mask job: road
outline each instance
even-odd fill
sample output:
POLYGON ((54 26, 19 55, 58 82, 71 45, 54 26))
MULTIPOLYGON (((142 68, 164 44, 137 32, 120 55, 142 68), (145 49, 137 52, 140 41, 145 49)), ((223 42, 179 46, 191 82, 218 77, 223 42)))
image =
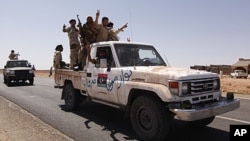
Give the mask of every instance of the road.
MULTIPOLYGON (((8 87, 3 83, 2 75, 0 75, 0 95, 15 103, 42 120, 60 131, 69 137, 77 141, 89 140, 94 141, 109 141, 138 140, 131 127, 129 121, 123 118, 122 112, 106 106, 90 102, 81 104, 79 110, 73 113, 65 110, 64 103, 60 98, 61 94, 61 89, 55 89, 53 79, 44 77, 36 77, 33 86, 24 85, 20 85, 8 87)), ((241 98, 241 104, 240 108, 234 111, 217 116, 213 123, 203 128, 195 127, 191 127, 184 122, 173 120, 171 123, 169 138, 171 140, 188 140, 197 141, 195 140, 204 141, 229 141, 229 128, 231 124, 250 124, 250 119, 249 115, 250 109, 250 97, 242 97, 237 95, 237 97, 241 98)))

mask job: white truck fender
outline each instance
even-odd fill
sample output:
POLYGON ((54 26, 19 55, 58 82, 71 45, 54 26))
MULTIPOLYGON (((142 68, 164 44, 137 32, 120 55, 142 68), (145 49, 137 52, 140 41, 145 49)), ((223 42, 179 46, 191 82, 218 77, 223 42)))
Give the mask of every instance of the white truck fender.
POLYGON ((130 82, 126 82, 126 85, 122 85, 120 89, 118 89, 118 93, 122 93, 124 94, 119 96, 119 101, 120 101, 122 105, 126 105, 128 102, 129 95, 131 90, 134 89, 136 89, 146 91, 152 92, 156 94, 163 102, 172 102, 176 100, 177 99, 176 96, 172 95, 169 90, 168 87, 165 86, 160 84, 144 83, 136 82, 128 81, 130 82))

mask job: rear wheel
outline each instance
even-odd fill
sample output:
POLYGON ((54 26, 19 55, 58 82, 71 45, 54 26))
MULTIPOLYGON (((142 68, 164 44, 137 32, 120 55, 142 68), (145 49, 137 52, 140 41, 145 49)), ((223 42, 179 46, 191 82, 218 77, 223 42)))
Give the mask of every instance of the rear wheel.
POLYGON ((78 107, 80 103, 80 96, 79 92, 75 89, 73 88, 72 84, 66 84, 66 85, 63 90, 63 93, 65 101, 65 105, 67 109, 67 110, 72 111, 76 110, 78 107))
POLYGON ((169 129, 169 118, 167 110, 162 102, 157 99, 153 97, 147 96, 141 96, 137 98, 136 98, 132 104, 130 114, 131 123, 133 128, 135 132, 138 136, 140 138, 143 140, 155 140, 160 141, 158 140, 163 140, 167 137, 169 129))

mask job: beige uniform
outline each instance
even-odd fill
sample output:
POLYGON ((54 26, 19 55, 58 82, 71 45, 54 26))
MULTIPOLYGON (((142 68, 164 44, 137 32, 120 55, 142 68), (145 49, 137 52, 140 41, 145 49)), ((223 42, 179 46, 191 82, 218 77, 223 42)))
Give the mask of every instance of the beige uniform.
POLYGON ((61 68, 61 64, 60 63, 62 60, 62 56, 61 51, 55 51, 53 59, 53 63, 54 69, 60 69, 61 68))
POLYGON ((70 46, 70 69, 73 69, 74 64, 79 62, 77 62, 78 58, 78 55, 81 47, 80 46, 78 29, 77 29, 73 27, 68 27, 66 30, 66 31, 68 34, 70 46))
POLYGON ((97 30, 98 30, 97 39, 96 37, 96 42, 107 41, 108 40, 108 36, 109 32, 107 28, 108 27, 106 27, 101 24, 99 24, 97 30))
POLYGON ((109 29, 108 40, 111 41, 119 41, 119 38, 117 34, 119 34, 121 30, 120 29, 116 30, 111 29, 110 31, 109 29))
POLYGON ((11 60, 16 60, 17 58, 17 54, 13 53, 10 53, 9 58, 11 60))

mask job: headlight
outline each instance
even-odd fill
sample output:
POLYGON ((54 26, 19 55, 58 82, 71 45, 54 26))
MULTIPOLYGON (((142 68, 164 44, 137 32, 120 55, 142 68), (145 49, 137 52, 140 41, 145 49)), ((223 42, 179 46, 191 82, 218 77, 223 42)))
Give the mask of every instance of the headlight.
POLYGON ((178 95, 179 93, 179 83, 177 82, 173 82, 175 81, 171 82, 170 80, 169 84, 169 88, 172 94, 178 95))
POLYGON ((184 95, 189 93, 189 88, 188 83, 182 83, 182 88, 181 88, 183 96, 184 95))
POLYGON ((213 89, 215 90, 219 90, 220 88, 220 80, 219 79, 215 79, 214 81, 213 79, 213 89))
POLYGON ((34 73, 34 71, 33 70, 29 70, 29 73, 34 73))
POLYGON ((13 70, 8 70, 7 73, 11 75, 14 75, 15 73, 15 71, 13 70))

